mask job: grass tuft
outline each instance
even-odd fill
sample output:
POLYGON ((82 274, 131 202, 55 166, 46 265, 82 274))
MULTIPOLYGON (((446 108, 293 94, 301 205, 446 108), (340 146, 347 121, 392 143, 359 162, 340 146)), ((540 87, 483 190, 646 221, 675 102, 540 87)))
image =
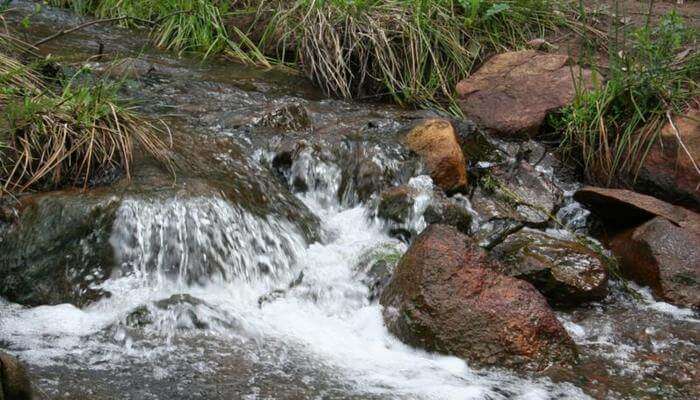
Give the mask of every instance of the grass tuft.
POLYGON ((130 178, 135 144, 146 153, 169 165, 166 143, 161 139, 167 131, 142 118, 119 98, 119 84, 103 81, 78 83, 80 72, 67 82, 58 82, 43 75, 38 67, 46 64, 45 60, 35 59, 21 48, 22 42, 14 39, 8 31, 0 33, 0 196, 34 190, 48 190, 72 185, 86 187, 105 181, 116 173, 124 173, 130 178))
POLYGON ((608 46, 616 51, 610 55, 610 69, 607 82, 598 89, 591 91, 580 91, 571 106, 564 110, 554 124, 565 133, 561 147, 564 153, 581 164, 588 181, 603 186, 631 186, 645 158, 667 120, 667 113, 682 115, 690 103, 700 98, 698 79, 700 75, 700 54, 692 50, 697 44, 697 31, 684 25, 682 18, 673 12, 664 16, 656 27, 645 26, 637 28, 625 36, 625 41, 608 46))
POLYGON ((50 189, 73 185, 86 187, 102 180, 116 171, 123 171, 129 177, 135 140, 148 152, 162 160, 166 159, 166 145, 159 136, 160 129, 138 117, 130 108, 121 106, 117 96, 118 86, 112 83, 100 82, 88 85, 68 84, 59 96, 27 94, 17 97, 3 108, 3 115, 7 125, 1 130, 4 144, 3 155, 4 162, 0 164, 0 182, 9 192, 22 192, 31 188, 50 189))

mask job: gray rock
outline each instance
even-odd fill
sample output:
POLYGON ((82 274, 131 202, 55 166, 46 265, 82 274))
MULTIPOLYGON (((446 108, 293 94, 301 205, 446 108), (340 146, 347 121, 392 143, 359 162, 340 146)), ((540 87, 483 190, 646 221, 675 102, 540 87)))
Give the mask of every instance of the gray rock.
POLYGON ((91 287, 107 279, 115 265, 109 239, 119 202, 117 197, 95 193, 59 192, 24 198, 17 221, 0 233, 0 294, 11 301, 30 306, 70 302, 80 307, 104 295, 101 291, 91 287))
POLYGON ((554 183, 551 178, 540 173, 530 164, 524 161, 520 161, 511 167, 505 165, 493 167, 487 176, 483 176, 471 199, 472 205, 479 215, 486 221, 494 219, 508 219, 520 222, 530 226, 544 226, 556 212, 563 199, 563 193, 554 183))
POLYGON ((603 298, 607 291, 608 276, 604 258, 594 250, 577 241, 559 239, 537 231, 526 229, 509 236, 503 242, 492 249, 491 256, 500 261, 500 272, 530 282, 553 303, 570 305, 603 298))

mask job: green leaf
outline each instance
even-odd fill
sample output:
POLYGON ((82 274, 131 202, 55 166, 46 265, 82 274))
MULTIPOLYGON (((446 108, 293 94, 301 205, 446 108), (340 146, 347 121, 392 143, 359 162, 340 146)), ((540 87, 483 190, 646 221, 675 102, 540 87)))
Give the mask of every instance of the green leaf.
POLYGON ((485 14, 485 18, 488 19, 498 14, 506 11, 510 9, 510 8, 509 4, 505 3, 496 3, 487 10, 485 14))

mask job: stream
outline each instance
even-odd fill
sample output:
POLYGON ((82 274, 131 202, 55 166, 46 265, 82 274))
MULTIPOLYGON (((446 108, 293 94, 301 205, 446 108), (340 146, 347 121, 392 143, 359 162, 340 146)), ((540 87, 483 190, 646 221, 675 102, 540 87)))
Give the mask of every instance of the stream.
MULTIPOLYGON (((173 131, 177 177, 143 159, 131 180, 84 195, 69 192, 47 195, 46 200, 76 206, 115 209, 105 237, 118 267, 113 270, 78 271, 81 288, 88 288, 95 301, 55 301, 29 308, 0 298, 0 346, 27 363, 39 398, 54 399, 524 399, 690 399, 700 377, 700 317, 692 311, 653 300, 648 289, 614 281, 605 300, 556 312, 581 352, 581 361, 573 369, 521 374, 499 369, 474 369, 458 358, 425 352, 406 345, 386 331, 379 303, 371 297, 363 264, 377 252, 399 255, 409 246, 387 223, 376 216, 376 195, 383 189, 405 183, 423 193, 403 230, 416 234, 427 226, 423 214, 434 190, 420 163, 401 146, 401 134, 431 112, 403 110, 388 105, 327 99, 303 79, 279 70, 264 71, 224 61, 182 57, 150 49, 146 34, 101 24, 51 41, 41 51, 55 55, 66 65, 89 58, 102 46, 107 55, 91 62, 95 72, 105 70, 109 58, 132 57, 147 71, 141 79, 126 78, 124 91, 138 102, 144 114, 167 121, 173 131)), ((18 2, 8 22, 17 23, 30 13, 31 26, 21 31, 33 41, 82 20, 68 11, 46 8, 35 14, 32 3, 18 2)), ((586 227, 587 212, 569 200, 570 225, 586 227)), ((76 247, 77 260, 91 250, 92 242, 76 247)), ((577 182, 560 182, 568 194, 577 182)), ((468 212, 478 215, 464 198, 468 212)))

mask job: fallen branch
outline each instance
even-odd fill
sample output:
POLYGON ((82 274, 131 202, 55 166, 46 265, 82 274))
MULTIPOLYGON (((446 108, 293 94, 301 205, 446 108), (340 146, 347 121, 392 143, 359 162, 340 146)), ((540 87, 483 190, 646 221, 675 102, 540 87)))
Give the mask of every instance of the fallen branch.
POLYGON ((161 17, 154 21, 139 18, 131 16, 122 16, 111 18, 90 21, 68 29, 62 30, 33 44, 34 48, 38 46, 62 36, 90 26, 102 23, 107 23, 130 19, 155 27, 164 20, 175 15, 187 13, 191 13, 191 10, 180 10, 161 17))
POLYGON ((96 20, 87 22, 74 27, 69 29, 62 30, 57 32, 52 35, 40 40, 33 45, 36 47, 59 37, 76 31, 93 25, 103 23, 114 22, 126 19, 133 18, 128 16, 121 16, 112 18, 96 20))

